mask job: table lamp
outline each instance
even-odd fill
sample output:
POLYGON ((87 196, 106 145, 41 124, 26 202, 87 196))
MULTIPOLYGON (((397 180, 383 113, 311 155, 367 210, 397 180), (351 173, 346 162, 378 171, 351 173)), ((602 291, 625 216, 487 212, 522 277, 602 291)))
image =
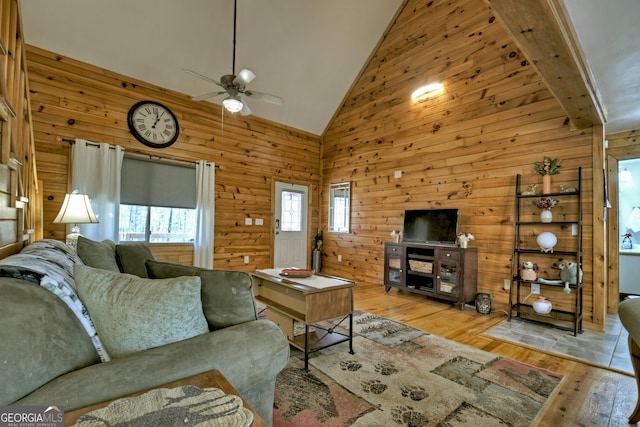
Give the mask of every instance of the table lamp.
POLYGON ((71 233, 66 236, 66 244, 71 247, 74 251, 77 249, 77 242, 80 230, 78 224, 91 223, 97 223, 99 222, 92 209, 88 196, 83 194, 72 193, 66 195, 62 207, 53 222, 65 224, 74 224, 71 229, 71 233))

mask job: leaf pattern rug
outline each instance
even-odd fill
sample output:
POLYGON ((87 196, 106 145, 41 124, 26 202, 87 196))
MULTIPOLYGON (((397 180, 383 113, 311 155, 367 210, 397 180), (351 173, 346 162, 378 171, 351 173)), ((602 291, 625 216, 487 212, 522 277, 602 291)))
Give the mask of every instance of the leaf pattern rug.
POLYGON ((292 355, 289 363, 276 379, 273 426, 333 426, 386 426, 527 426, 532 424, 545 404, 557 389, 562 380, 561 375, 454 342, 366 312, 356 311, 354 315, 354 355, 349 354, 347 342, 310 354, 308 373, 303 370, 303 353, 292 348, 292 355))

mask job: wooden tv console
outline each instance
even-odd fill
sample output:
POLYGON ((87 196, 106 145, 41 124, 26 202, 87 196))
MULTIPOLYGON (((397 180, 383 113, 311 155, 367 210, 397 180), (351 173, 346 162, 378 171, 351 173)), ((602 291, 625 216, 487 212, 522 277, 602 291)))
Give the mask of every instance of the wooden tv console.
POLYGON ((385 243, 384 283, 386 292, 393 288, 409 292, 417 293, 439 299, 456 302, 462 310, 465 304, 474 301, 477 293, 477 248, 461 248, 450 245, 437 245, 403 242, 401 243, 385 243))

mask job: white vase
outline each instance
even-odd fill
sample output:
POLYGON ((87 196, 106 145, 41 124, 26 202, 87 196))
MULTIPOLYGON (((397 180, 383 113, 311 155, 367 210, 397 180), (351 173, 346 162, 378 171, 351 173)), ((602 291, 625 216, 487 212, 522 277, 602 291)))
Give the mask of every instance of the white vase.
POLYGON ((553 247, 557 244, 558 240, 556 236, 551 232, 545 232, 547 231, 541 233, 537 236, 536 240, 542 252, 553 252, 553 247))
POLYGON ((459 247, 462 248, 467 248, 468 246, 468 240, 466 239, 460 239, 459 242, 459 247))
POLYGON ((549 301, 544 297, 540 296, 534 301, 532 305, 535 312, 539 314, 548 314, 551 312, 552 308, 552 303, 549 301))
POLYGON ((540 214, 540 219, 542 223, 551 223, 552 221, 552 213, 550 209, 543 209, 541 213, 540 214))

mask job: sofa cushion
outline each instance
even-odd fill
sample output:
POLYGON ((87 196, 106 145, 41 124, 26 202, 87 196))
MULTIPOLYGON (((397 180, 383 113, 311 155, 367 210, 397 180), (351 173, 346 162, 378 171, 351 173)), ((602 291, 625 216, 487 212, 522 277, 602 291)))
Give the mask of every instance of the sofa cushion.
POLYGON ((150 260, 146 262, 149 277, 158 279, 162 279, 183 276, 197 276, 201 278, 202 292, 202 301, 204 313, 210 328, 214 330, 249 321, 256 320, 256 310, 251 277, 248 273, 239 271, 219 270, 213 270, 174 263, 150 260))
POLYGON ((200 277, 184 277, 162 280, 145 279, 132 275, 104 270, 76 264, 75 273, 75 280, 79 296, 86 306, 107 352, 112 358, 120 357, 143 350, 190 338, 208 332, 207 322, 202 311, 200 277))
POLYGON ((45 239, 29 244, 20 253, 12 255, 0 260, 0 275, 19 278, 38 283, 63 301, 72 311, 84 327, 92 341, 102 361, 109 361, 108 356, 104 350, 101 342, 86 308, 77 294, 73 278, 74 265, 84 263, 70 247, 59 241, 49 239, 45 239))
POLYGON ((145 262, 147 260, 152 260, 155 258, 147 245, 143 243, 127 243, 116 245, 116 251, 117 261, 121 272, 135 275, 139 277, 146 278, 148 277, 145 262))
POLYGON ((79 235, 77 245, 77 253, 85 265, 92 267, 116 272, 120 272, 118 264, 116 260, 115 243, 109 240, 98 242, 79 235))

